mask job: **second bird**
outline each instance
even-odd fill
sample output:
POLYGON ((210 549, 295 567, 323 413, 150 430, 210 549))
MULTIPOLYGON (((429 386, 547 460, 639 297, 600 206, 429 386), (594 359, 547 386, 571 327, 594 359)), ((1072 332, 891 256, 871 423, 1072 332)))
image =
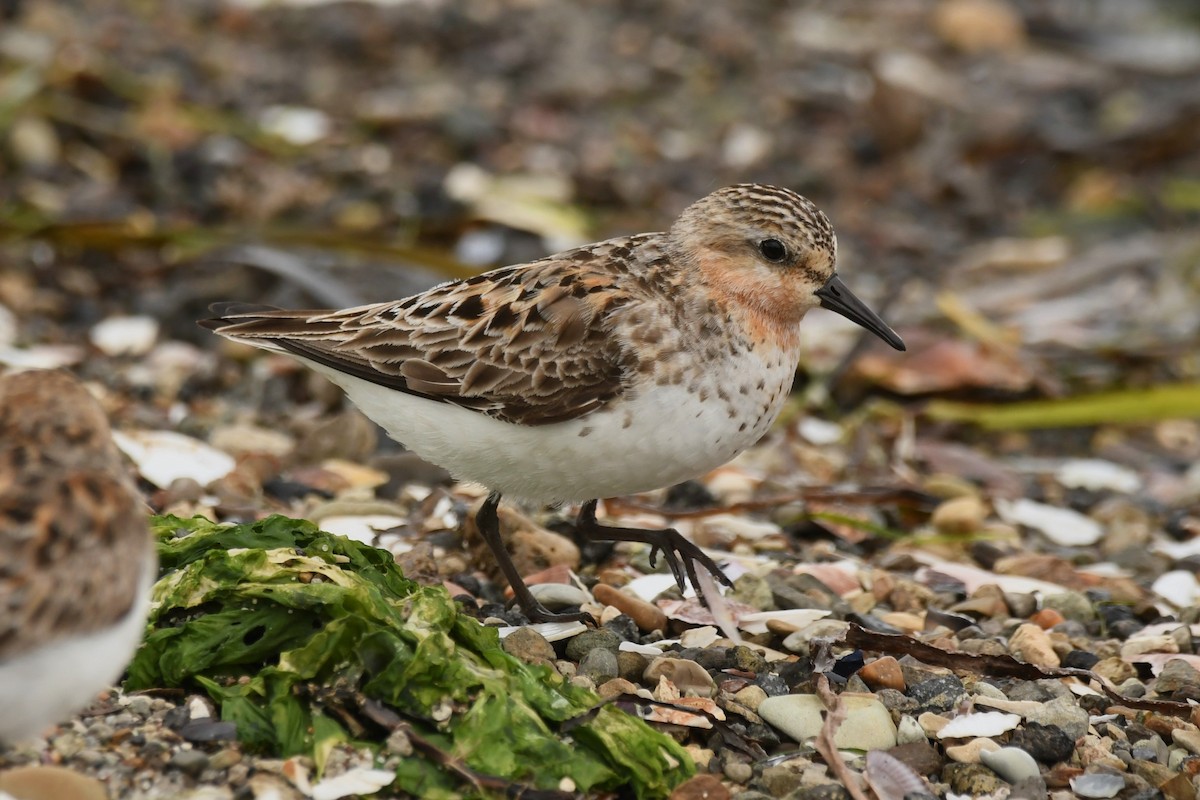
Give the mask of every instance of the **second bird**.
POLYGON ((531 595, 501 542, 496 511, 502 493, 537 502, 584 501, 577 529, 592 539, 645 542, 663 554, 682 590, 686 575, 697 589, 696 563, 728 583, 710 557, 673 529, 651 530, 602 526, 595 519, 596 499, 657 489, 705 474, 757 442, 777 418, 789 393, 799 358, 800 321, 818 305, 847 317, 902 351, 904 342, 837 277, 837 240, 827 217, 809 200, 787 189, 747 183, 718 190, 688 207, 668 231, 616 238, 438 286, 405 299, 342 310, 289 310, 234 304, 214 306, 218 318, 201 322, 225 337, 296 357, 340 386, 361 410, 405 446, 463 480, 478 482, 492 490, 476 521, 527 616, 536 621, 578 619, 582 614, 551 614, 531 595))

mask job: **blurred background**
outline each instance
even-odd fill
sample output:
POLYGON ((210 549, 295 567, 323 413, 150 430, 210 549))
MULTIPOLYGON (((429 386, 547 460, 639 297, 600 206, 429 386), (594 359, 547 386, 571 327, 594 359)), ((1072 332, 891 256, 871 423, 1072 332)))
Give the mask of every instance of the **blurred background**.
MULTIPOLYGON (((691 201, 721 185, 755 180, 796 188, 828 212, 839 234, 841 274, 909 340, 909 354, 894 354, 831 313, 808 316, 803 375, 834 376, 832 397, 847 405, 870 391, 900 398, 1007 401, 1196 384, 1200 369, 1200 8, 1187 0, 926 0, 731 3, 492 0, 385 2, 258 2, 254 0, 5 0, 0 29, 0 363, 72 366, 113 386, 164 396, 213 379, 216 342, 193 324, 212 300, 234 299, 319 307, 395 299, 432 283, 612 235, 662 229, 691 201)), ((1200 395, 1190 390, 1169 397, 1167 418, 1200 408, 1200 395)), ((1145 416, 1145 404, 1135 399, 1101 414, 1145 416)))

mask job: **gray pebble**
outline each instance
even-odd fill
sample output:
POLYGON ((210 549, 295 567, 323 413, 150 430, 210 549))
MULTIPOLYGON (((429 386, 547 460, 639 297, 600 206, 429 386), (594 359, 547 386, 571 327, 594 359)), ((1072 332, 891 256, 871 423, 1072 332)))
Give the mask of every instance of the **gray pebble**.
POLYGON ((209 756, 201 750, 187 749, 176 752, 169 761, 169 766, 179 770, 189 775, 196 776, 209 766, 210 760, 209 756))
POLYGON ((618 676, 618 664, 617 655, 606 649, 599 647, 590 650, 579 663, 579 675, 585 676, 591 679, 595 685, 599 685, 618 676))

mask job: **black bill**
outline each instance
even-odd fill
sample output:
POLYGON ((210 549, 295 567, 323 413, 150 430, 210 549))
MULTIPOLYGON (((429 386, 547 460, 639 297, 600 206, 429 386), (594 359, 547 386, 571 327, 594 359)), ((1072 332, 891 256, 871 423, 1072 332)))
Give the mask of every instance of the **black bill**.
POLYGON ((907 350, 904 342, 880 317, 850 291, 838 276, 834 275, 816 294, 820 299, 820 306, 843 316, 878 336, 894 348, 900 351, 907 350))

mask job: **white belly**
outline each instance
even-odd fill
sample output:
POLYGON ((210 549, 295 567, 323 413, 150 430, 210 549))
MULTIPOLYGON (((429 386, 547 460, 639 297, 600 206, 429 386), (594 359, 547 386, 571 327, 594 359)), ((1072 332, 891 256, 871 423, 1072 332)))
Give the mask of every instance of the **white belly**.
POLYGON ((736 365, 718 364, 680 385, 649 385, 631 398, 574 421, 534 427, 512 425, 457 406, 408 395, 308 362, 344 389, 361 411, 385 428, 389 435, 426 459, 447 469, 458 479, 476 482, 505 494, 540 502, 575 501, 636 493, 666 486, 701 475, 723 464, 761 438, 781 410, 792 381, 795 364, 782 356, 769 365, 745 356, 736 365))
MULTIPOLYGON (((18 655, 0 663, 0 742, 14 742, 36 735, 51 724, 62 721, 91 702, 100 691, 112 686, 122 673, 142 639, 150 603, 150 590, 156 576, 156 562, 152 556, 142 565, 144 582, 130 611, 113 626, 88 634, 57 640, 30 652, 18 655)), ((70 591, 70 587, 64 584, 63 591, 70 591)))

